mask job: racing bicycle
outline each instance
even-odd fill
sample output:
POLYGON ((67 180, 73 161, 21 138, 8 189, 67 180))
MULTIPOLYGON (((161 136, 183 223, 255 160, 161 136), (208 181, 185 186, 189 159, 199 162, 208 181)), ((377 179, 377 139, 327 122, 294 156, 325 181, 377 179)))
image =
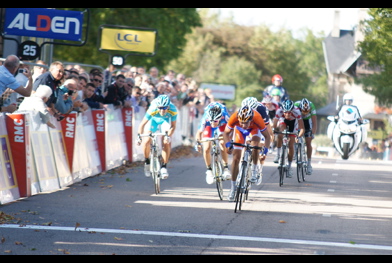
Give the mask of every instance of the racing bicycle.
POLYGON ((297 168, 297 176, 298 182, 304 182, 305 180, 305 175, 307 172, 307 157, 305 149, 305 141, 303 137, 299 137, 298 140, 298 142, 296 142, 295 151, 296 160, 297 168))
POLYGON ((158 144, 157 143, 157 136, 168 136, 167 132, 163 133, 157 133, 141 134, 138 136, 143 137, 149 137, 151 138, 150 157, 150 171, 152 179, 153 179, 155 191, 156 194, 160 193, 160 184, 161 176, 160 171, 161 165, 161 161, 158 144))
POLYGON ((240 163, 240 167, 236 182, 235 205, 234 213, 235 213, 242 208, 242 203, 249 198, 248 197, 249 192, 251 185, 250 179, 251 173, 251 165, 253 161, 252 158, 252 153, 253 149, 261 150, 265 147, 253 146, 249 144, 244 144, 231 142, 232 145, 241 146, 243 147, 242 159, 240 163))
POLYGON ((287 160, 288 152, 288 145, 289 135, 296 135, 296 133, 290 132, 289 133, 288 128, 285 128, 287 129, 281 132, 277 131, 274 131, 275 134, 283 134, 282 144, 281 153, 280 159, 278 164, 279 176, 279 186, 283 186, 283 182, 285 175, 287 178, 289 169, 288 168, 288 158, 287 160))
POLYGON ((205 138, 199 142, 206 142, 210 141, 212 142, 210 155, 211 153, 211 164, 212 172, 214 176, 214 179, 216 183, 216 186, 220 200, 223 200, 223 185, 222 183, 224 179, 223 178, 223 169, 224 169, 222 161, 221 150, 218 143, 217 142, 223 137, 221 136, 214 135, 216 136, 212 138, 205 138))

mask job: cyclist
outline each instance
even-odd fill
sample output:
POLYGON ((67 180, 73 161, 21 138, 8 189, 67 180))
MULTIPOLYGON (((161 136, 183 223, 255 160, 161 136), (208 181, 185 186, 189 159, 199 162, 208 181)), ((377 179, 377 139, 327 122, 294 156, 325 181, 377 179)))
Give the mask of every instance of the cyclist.
MULTIPOLYGON (((280 107, 280 103, 271 96, 273 95, 269 95, 267 94, 263 99, 261 102, 266 108, 269 116, 270 120, 273 120, 276 114, 276 112, 280 107)), ((273 132, 270 132, 271 138, 271 151, 275 148, 276 144, 275 139, 276 139, 273 132)), ((280 101, 280 91, 278 89, 274 89, 273 92, 275 92, 279 94, 279 95, 275 95, 273 96, 278 96, 278 100, 280 101)))
POLYGON ((314 138, 314 134, 316 133, 317 129, 317 118, 315 105, 312 102, 305 98, 304 97, 301 101, 295 101, 294 105, 299 108, 302 114, 302 118, 304 123, 305 133, 304 133, 306 144, 307 151, 308 165, 307 174, 310 175, 312 174, 311 158, 312 156, 312 147, 311 142, 314 138))
MULTIPOLYGON (((282 103, 282 107, 277 111, 273 122, 273 126, 275 131, 284 131, 288 126, 288 131, 296 133, 300 130, 298 136, 298 137, 302 137, 304 133, 304 126, 300 110, 296 107, 294 105, 293 101, 287 100, 282 103)), ((291 164, 293 159, 294 151, 294 144, 296 135, 289 135, 288 165, 288 177, 291 178, 293 174, 293 169, 292 171, 291 164)), ((278 163, 280 158, 281 152, 282 143, 283 135, 279 133, 277 143, 277 153, 274 160, 275 163, 278 163)))
POLYGON ((168 132, 168 136, 163 136, 162 152, 162 156, 163 162, 160 171, 162 179, 167 179, 168 177, 167 167, 166 166, 169 160, 171 149, 171 140, 170 136, 174 133, 176 126, 176 122, 178 114, 178 110, 174 104, 170 102, 170 98, 166 95, 160 95, 152 101, 150 106, 147 111, 138 129, 137 145, 142 144, 145 160, 145 164, 144 171, 147 178, 151 176, 149 165, 150 165, 149 153, 150 155, 150 144, 151 138, 147 137, 141 138, 140 134, 146 131, 152 132, 153 133, 157 131, 159 124, 162 132, 168 132))
POLYGON ((281 75, 277 74, 276 74, 272 77, 271 82, 272 80, 272 85, 266 87, 263 93, 263 97, 269 94, 271 95, 272 91, 275 89, 276 89, 280 90, 281 94, 281 100, 284 101, 288 99, 289 99, 289 95, 286 89, 287 88, 282 87, 283 79, 281 75))
MULTIPOLYGON (((272 134, 272 132, 271 125, 269 125, 269 121, 270 121, 266 107, 254 97, 247 97, 242 101, 242 105, 240 106, 248 106, 252 109, 257 111, 262 117, 270 135, 272 134)), ((258 167, 252 167, 252 170, 258 170, 258 172, 252 173, 252 177, 250 181, 253 183, 257 182, 259 185, 262 181, 262 170, 266 156, 266 154, 262 153, 260 153, 259 158, 259 163, 258 167)), ((260 142, 259 146, 261 147, 265 146, 265 140, 266 140, 262 134, 261 136, 260 142)), ((271 135, 269 138, 271 143, 271 135)), ((267 150, 266 153, 268 153, 267 150)))
MULTIPOLYGON (((253 146, 258 146, 261 138, 261 134, 263 134, 265 138, 269 138, 270 135, 262 117, 257 111, 253 110, 248 106, 243 106, 236 112, 232 114, 227 124, 223 134, 227 152, 229 154, 233 153, 233 157, 231 167, 232 180, 231 183, 231 189, 228 198, 229 201, 234 201, 234 197, 236 189, 236 181, 239 170, 239 164, 242 152, 242 147, 236 146, 231 147, 231 138, 234 138, 234 142, 239 143, 249 143, 253 146)), ((258 151, 254 150, 252 155, 253 159, 253 167, 257 166, 258 156, 258 151)), ((265 149, 268 149, 270 141, 266 140, 266 145, 265 149)), ((252 176, 255 171, 257 174, 257 170, 252 170, 252 176)))
MULTIPOLYGON (((204 138, 213 138, 215 133, 221 135, 223 132, 230 117, 225 106, 223 104, 216 102, 212 102, 205 108, 204 113, 200 122, 198 130, 196 136, 197 144, 195 145, 195 149, 200 152, 201 150, 201 145, 200 141, 204 138)), ((203 156, 207 167, 206 176, 206 182, 211 185, 214 181, 214 176, 212 172, 211 163, 211 157, 210 153, 211 149, 211 141, 203 142, 203 156)), ((228 180, 231 176, 228 166, 228 155, 224 143, 223 136, 219 143, 221 148, 222 159, 224 164, 223 178, 228 180)))

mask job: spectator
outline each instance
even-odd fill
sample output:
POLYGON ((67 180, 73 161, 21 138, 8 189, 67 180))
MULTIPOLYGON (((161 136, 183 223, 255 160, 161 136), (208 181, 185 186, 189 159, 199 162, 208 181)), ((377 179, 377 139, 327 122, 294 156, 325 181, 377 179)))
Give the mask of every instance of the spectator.
MULTIPOLYGON (((31 95, 33 83, 32 78, 31 72, 27 68, 22 74, 27 77, 29 81, 25 87, 16 80, 14 76, 19 67, 20 61, 18 57, 14 55, 10 55, 5 59, 4 65, 0 66, 0 94, 3 98, 3 94, 6 90, 10 91, 14 91, 25 97, 29 97, 31 95)), ((3 101, 0 98, 0 108, 1 112, 14 112, 16 109, 16 105, 11 105, 6 107, 2 105, 3 101)))
POLYGON ((149 73, 151 80, 151 84, 152 82, 155 86, 158 82, 159 78, 159 70, 155 67, 151 67, 149 71, 149 73))
POLYGON ((98 72, 97 73, 93 73, 92 76, 91 80, 95 88, 94 94, 92 98, 93 98, 94 101, 98 101, 99 102, 104 103, 104 97, 103 92, 101 87, 103 80, 102 73, 98 72))
MULTIPOLYGON (((32 79, 33 77, 33 83, 36 79, 36 78, 46 72, 48 70, 44 67, 38 66, 34 66, 33 69, 33 74, 32 79)), ((44 61, 40 60, 39 60, 35 63, 38 64, 45 65, 46 67, 46 63, 44 61)))
POLYGON ((104 99, 104 103, 107 104, 112 104, 117 107, 122 107, 123 105, 123 100, 126 95, 124 88, 125 79, 124 75, 121 74, 116 76, 116 82, 108 86, 107 90, 107 94, 104 99))
POLYGON ((48 111, 59 121, 62 120, 63 117, 56 111, 54 106, 57 100, 56 95, 57 95, 56 91, 59 87, 64 76, 64 67, 62 63, 58 61, 54 61, 50 66, 49 71, 42 74, 36 79, 33 85, 33 90, 35 91, 38 87, 40 85, 45 85, 49 86, 52 90, 52 94, 48 100, 47 99, 46 103, 48 107, 48 111))
MULTIPOLYGON (((71 96, 77 91, 77 84, 75 80, 73 79, 67 79, 64 83, 64 85, 60 86, 55 92, 58 94, 56 95, 57 99, 55 105, 55 109, 62 114, 67 114, 72 111, 73 107, 73 101, 71 96)), ((79 104, 78 107, 80 106, 79 104)))
POLYGON ((47 125, 52 128, 56 128, 55 127, 50 121, 49 116, 50 116, 49 112, 47 108, 46 102, 50 97, 52 94, 52 89, 48 86, 44 85, 40 85, 37 89, 35 93, 34 93, 29 97, 25 98, 21 104, 20 105, 18 111, 29 111, 38 112, 42 122, 43 123, 47 124, 47 125))
POLYGON ((137 67, 137 73, 140 75, 144 75, 145 73, 145 68, 141 66, 137 67))
POLYGON ((92 109, 102 109, 104 108, 104 104, 102 102, 96 101, 94 99, 95 89, 95 85, 92 83, 90 82, 85 85, 87 86, 83 88, 83 94, 82 101, 88 104, 88 106, 92 109))
POLYGON ((165 93, 166 87, 166 83, 164 82, 159 82, 155 87, 155 88, 153 91, 152 89, 153 97, 156 98, 160 95, 164 95, 165 93))
MULTIPOLYGON (((2 97, 3 105, 4 107, 8 107, 12 105, 19 105, 20 103, 24 98, 24 97, 10 89, 7 89, 7 91, 3 93, 2 97)), ((28 79, 23 73, 25 69, 29 70, 29 66, 28 65, 20 64, 19 68, 15 77, 15 78, 19 84, 25 87, 28 83, 28 79)))

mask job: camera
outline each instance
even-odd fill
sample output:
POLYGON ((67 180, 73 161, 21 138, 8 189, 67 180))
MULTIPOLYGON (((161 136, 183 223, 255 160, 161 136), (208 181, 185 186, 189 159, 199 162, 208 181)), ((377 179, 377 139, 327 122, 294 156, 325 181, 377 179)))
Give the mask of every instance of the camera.
POLYGON ((18 73, 26 73, 26 70, 24 69, 18 69, 18 73))

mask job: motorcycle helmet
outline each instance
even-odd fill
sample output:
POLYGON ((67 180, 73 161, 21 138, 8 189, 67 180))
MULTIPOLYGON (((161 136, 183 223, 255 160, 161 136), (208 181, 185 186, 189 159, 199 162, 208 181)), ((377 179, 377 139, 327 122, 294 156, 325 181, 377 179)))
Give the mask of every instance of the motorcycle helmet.
POLYGON ((277 96, 282 97, 282 92, 279 90, 281 89, 275 88, 273 89, 272 90, 270 95, 273 96, 277 96))
POLYGON ((348 93, 346 93, 343 97, 343 103, 346 104, 346 100, 350 102, 349 104, 350 106, 353 102, 353 98, 352 94, 348 93))
POLYGON ((258 105, 258 100, 254 97, 249 97, 245 98, 242 102, 242 105, 240 106, 248 106, 252 109, 256 109, 258 105))
POLYGON ((253 111, 250 107, 246 105, 241 107, 238 112, 238 120, 241 122, 247 122, 252 120, 254 115, 253 111))
POLYGON ((282 104, 282 108, 284 112, 288 112, 292 110, 293 110, 294 106, 294 104, 292 100, 285 100, 282 104))

